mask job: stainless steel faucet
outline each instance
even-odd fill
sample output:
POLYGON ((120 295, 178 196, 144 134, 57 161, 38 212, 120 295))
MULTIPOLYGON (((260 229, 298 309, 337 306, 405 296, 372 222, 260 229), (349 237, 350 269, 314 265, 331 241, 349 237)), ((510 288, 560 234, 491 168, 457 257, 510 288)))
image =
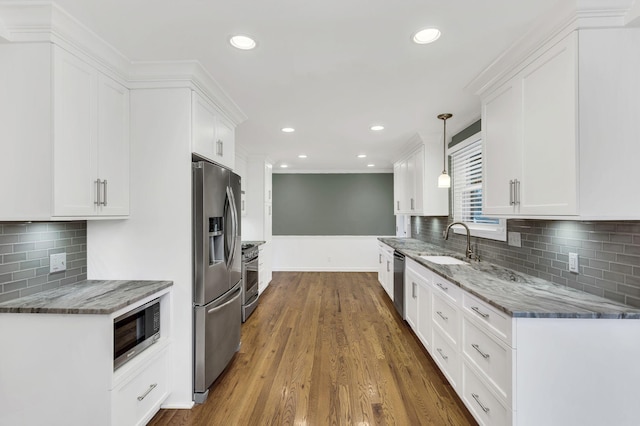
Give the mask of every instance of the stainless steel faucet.
POLYGON ((479 260, 478 256, 474 254, 471 248, 470 236, 470 232, 469 228, 465 223, 461 222, 453 222, 448 225, 446 229, 443 233, 444 240, 448 240, 449 231, 452 226, 456 225, 460 225, 464 227, 466 231, 466 240, 467 244, 466 249, 466 258, 475 260, 479 260))

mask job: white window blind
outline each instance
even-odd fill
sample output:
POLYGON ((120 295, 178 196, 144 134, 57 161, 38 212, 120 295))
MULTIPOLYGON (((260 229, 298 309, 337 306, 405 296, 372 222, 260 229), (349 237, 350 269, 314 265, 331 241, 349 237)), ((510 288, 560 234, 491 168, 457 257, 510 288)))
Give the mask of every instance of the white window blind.
POLYGON ((452 196, 453 202, 453 217, 455 221, 460 221, 473 224, 499 224, 498 219, 489 218, 482 216, 482 178, 483 170, 482 139, 477 140, 460 149, 451 155, 452 196))

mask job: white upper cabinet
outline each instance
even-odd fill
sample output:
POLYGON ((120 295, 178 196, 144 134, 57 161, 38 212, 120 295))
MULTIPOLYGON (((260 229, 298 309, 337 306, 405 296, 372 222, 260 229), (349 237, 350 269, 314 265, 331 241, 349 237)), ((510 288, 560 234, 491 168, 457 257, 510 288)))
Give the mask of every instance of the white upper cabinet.
POLYGON ((0 192, 4 207, 0 211, 0 220, 44 220, 70 218, 85 219, 112 217, 121 218, 129 215, 129 90, 103 73, 83 57, 75 55, 52 43, 0 44, 0 58, 9 60, 13 67, 3 67, 0 89, 5 95, 0 98, 0 137, 7 142, 0 149, 1 156, 7 159, 0 170, 0 177, 5 184, 0 192))
POLYGON ((448 190, 437 187, 437 178, 441 171, 442 151, 421 143, 415 150, 394 164, 394 213, 416 216, 437 216, 448 215, 448 190))
POLYGON ((129 90, 73 55, 58 47, 53 47, 54 68, 53 113, 53 217, 125 216, 129 214, 129 90))
POLYGON ((576 30, 540 49, 520 65, 515 74, 482 95, 483 135, 485 161, 483 214, 493 216, 510 217, 599 219, 603 220, 640 219, 640 200, 628 195, 634 193, 636 179, 634 162, 640 155, 640 146, 637 142, 640 126, 637 119, 640 113, 640 99, 629 94, 640 88, 637 77, 640 73, 640 55, 636 54, 640 41, 640 29, 632 28, 576 30))
POLYGON ((192 152, 204 158, 233 170, 235 163, 235 127, 227 120, 222 115, 213 105, 200 94, 193 92, 192 105, 192 152))

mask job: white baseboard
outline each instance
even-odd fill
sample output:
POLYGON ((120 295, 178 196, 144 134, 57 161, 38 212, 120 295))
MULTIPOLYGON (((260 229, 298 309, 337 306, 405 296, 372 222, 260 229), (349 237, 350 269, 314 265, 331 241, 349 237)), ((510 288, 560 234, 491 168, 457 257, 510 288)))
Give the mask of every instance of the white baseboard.
POLYGON ((272 270, 277 271, 324 271, 347 272, 370 272, 377 271, 378 263, 378 236, 272 236, 273 250, 273 261, 272 270))

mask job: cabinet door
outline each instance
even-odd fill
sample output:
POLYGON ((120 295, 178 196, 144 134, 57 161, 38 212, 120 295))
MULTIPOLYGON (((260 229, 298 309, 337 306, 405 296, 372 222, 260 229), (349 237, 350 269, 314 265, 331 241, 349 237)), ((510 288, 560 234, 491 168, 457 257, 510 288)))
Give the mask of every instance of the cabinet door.
POLYGON ((514 210, 510 181, 516 179, 521 180, 520 173, 521 168, 522 148, 521 122, 522 120, 520 79, 516 77, 502 87, 495 93, 487 99, 483 101, 482 110, 484 170, 483 181, 483 214, 512 214, 514 210))
POLYGON ((101 195, 103 204, 99 209, 100 215, 129 215, 129 183, 130 167, 129 160, 130 156, 129 145, 129 90, 110 78, 99 74, 98 81, 98 178, 103 181, 101 195))
POLYGON ((96 213, 97 146, 97 71, 92 67, 71 54, 58 47, 53 48, 53 126, 54 130, 53 141, 53 216, 90 216, 96 213))
POLYGON ((577 112, 577 57, 576 53, 577 37, 574 33, 552 48, 527 67, 522 77, 523 130, 522 181, 520 189, 520 213, 532 215, 571 215, 577 213, 577 143, 576 134, 577 112))
POLYGON ((416 157, 415 153, 406 160, 406 172, 405 185, 406 201, 409 214, 414 215, 416 214, 416 157))
POLYGON ((386 271, 386 262, 383 249, 379 244, 378 249, 378 280, 380 284, 384 287, 384 282, 386 271))
POLYGON ((265 163, 264 168, 264 175, 265 195, 264 193, 265 198, 265 202, 272 203, 273 194, 272 193, 272 172, 273 166, 269 163, 265 163))
POLYGON ((215 161, 224 166, 233 169, 235 165, 235 129, 233 125, 219 115, 217 114, 215 124, 215 137, 216 141, 215 146, 215 154, 216 156, 215 161))
POLYGON ((417 306, 417 324, 416 333, 427 350, 431 351, 432 331, 431 292, 427 282, 419 282, 415 289, 417 296, 418 303, 417 306))
POLYGON ((401 214, 400 205, 401 203, 402 193, 404 186, 402 171, 400 162, 394 164, 394 204, 393 208, 394 214, 401 214))
MULTIPOLYGON (((413 196, 414 200, 412 214, 421 214, 424 210, 424 195, 425 173, 424 146, 421 146, 416 153, 412 154, 413 172, 413 196)), ((437 200, 429 201, 435 203, 437 200)))
POLYGON ((264 218, 264 240, 268 242, 272 240, 272 225, 273 207, 271 203, 266 203, 264 206, 265 211, 264 218))
POLYGON ((418 309, 418 297, 417 288, 419 279, 410 267, 407 265, 405 269, 405 291, 404 295, 405 305, 405 318, 407 322, 414 331, 417 331, 418 309))
POLYGON ((214 107, 201 96, 195 92, 192 92, 192 152, 212 161, 216 161, 215 157, 216 143, 216 131, 215 133, 216 113, 214 107))

